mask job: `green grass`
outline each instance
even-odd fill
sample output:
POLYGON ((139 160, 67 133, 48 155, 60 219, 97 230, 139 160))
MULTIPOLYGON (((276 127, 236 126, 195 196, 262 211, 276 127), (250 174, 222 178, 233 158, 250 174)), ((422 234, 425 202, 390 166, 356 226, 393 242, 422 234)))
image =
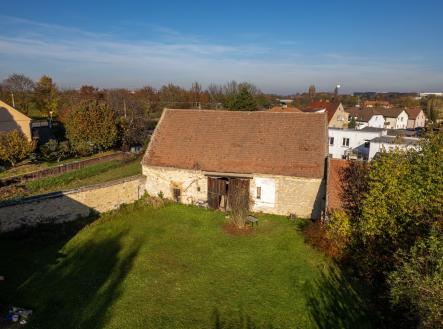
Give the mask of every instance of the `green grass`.
POLYGON ((81 229, 78 223, 44 227, 20 236, 3 236, 0 240, 0 256, 2 260, 2 274, 7 278, 0 286, 0 304, 27 307, 35 310, 29 328, 282 328, 370 328, 365 300, 360 296, 341 272, 320 252, 305 244, 303 236, 295 224, 280 216, 261 215, 259 226, 252 235, 234 236, 224 232, 223 225, 227 222, 222 213, 174 204, 156 210, 139 204, 105 215, 81 229))
POLYGON ((37 171, 57 166, 64 164, 66 164, 99 157, 116 153, 115 151, 107 151, 102 153, 98 153, 90 156, 73 158, 68 159, 57 162, 56 161, 50 162, 30 163, 29 160, 24 161, 16 166, 2 172, 0 172, 0 179, 4 179, 7 178, 37 171))
POLYGON ((140 159, 136 159, 129 162, 124 162, 117 160, 97 164, 93 165, 57 176, 45 178, 29 182, 25 184, 26 188, 30 195, 70 189, 113 180, 139 174, 141 173, 140 159))

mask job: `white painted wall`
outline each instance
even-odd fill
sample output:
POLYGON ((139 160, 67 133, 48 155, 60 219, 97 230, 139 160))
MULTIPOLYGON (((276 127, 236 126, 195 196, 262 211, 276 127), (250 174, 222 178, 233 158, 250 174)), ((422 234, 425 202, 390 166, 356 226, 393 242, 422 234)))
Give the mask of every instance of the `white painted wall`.
MULTIPOLYGON (((395 150, 404 150, 413 149, 418 147, 417 145, 397 144, 386 143, 380 142, 372 142, 371 140, 369 151, 369 160, 372 160, 377 153, 383 151, 387 152, 391 152, 395 150)), ((416 138, 409 137, 408 139, 414 140, 418 141, 420 139, 416 138)))
POLYGON ((369 147, 365 147, 365 143, 377 137, 383 136, 387 134, 386 130, 375 131, 368 131, 352 129, 342 129, 328 128, 329 142, 329 153, 330 157, 337 159, 342 159, 346 151, 352 150, 356 152, 360 153, 365 157, 369 157, 369 147), (343 146, 343 138, 349 138, 349 146, 343 146), (334 139, 333 145, 330 144, 331 140, 330 140, 332 136, 334 139))
POLYGON ((407 128, 408 120, 408 116, 406 112, 404 111, 402 111, 398 116, 397 118, 393 118, 387 117, 385 118, 386 124, 386 128, 391 129, 405 129, 407 128))

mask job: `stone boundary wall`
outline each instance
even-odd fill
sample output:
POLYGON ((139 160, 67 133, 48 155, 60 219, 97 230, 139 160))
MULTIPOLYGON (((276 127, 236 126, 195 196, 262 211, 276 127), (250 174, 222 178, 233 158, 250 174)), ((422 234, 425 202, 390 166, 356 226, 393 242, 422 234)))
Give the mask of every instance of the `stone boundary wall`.
POLYGON ((7 201, 0 203, 0 232, 5 232, 12 231, 24 226, 33 226, 43 223, 59 223, 66 222, 89 216, 93 210, 100 213, 109 211, 117 208, 123 204, 128 204, 134 202, 143 196, 145 189, 145 178, 141 175, 131 177, 63 192, 58 192, 26 198, 16 201, 7 201))

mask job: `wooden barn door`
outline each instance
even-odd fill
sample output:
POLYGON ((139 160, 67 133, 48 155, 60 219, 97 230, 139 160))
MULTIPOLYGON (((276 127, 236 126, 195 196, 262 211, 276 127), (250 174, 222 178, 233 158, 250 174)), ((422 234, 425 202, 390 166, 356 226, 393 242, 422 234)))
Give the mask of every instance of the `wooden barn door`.
POLYGON ((222 200, 226 200, 227 190, 227 185, 228 181, 224 179, 220 178, 212 177, 208 177, 208 206, 213 209, 219 209, 221 205, 222 207, 225 208, 225 204, 222 205, 221 204, 222 200))

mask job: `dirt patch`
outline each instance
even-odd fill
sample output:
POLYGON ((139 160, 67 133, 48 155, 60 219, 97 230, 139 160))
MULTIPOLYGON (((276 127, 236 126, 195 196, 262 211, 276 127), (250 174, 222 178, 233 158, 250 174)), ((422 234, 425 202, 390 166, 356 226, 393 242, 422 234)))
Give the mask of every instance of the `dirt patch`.
POLYGON ((255 233, 256 231, 257 230, 250 225, 246 225, 244 228, 240 228, 233 223, 227 223, 223 225, 223 229, 227 234, 239 236, 246 235, 250 235, 255 233))

